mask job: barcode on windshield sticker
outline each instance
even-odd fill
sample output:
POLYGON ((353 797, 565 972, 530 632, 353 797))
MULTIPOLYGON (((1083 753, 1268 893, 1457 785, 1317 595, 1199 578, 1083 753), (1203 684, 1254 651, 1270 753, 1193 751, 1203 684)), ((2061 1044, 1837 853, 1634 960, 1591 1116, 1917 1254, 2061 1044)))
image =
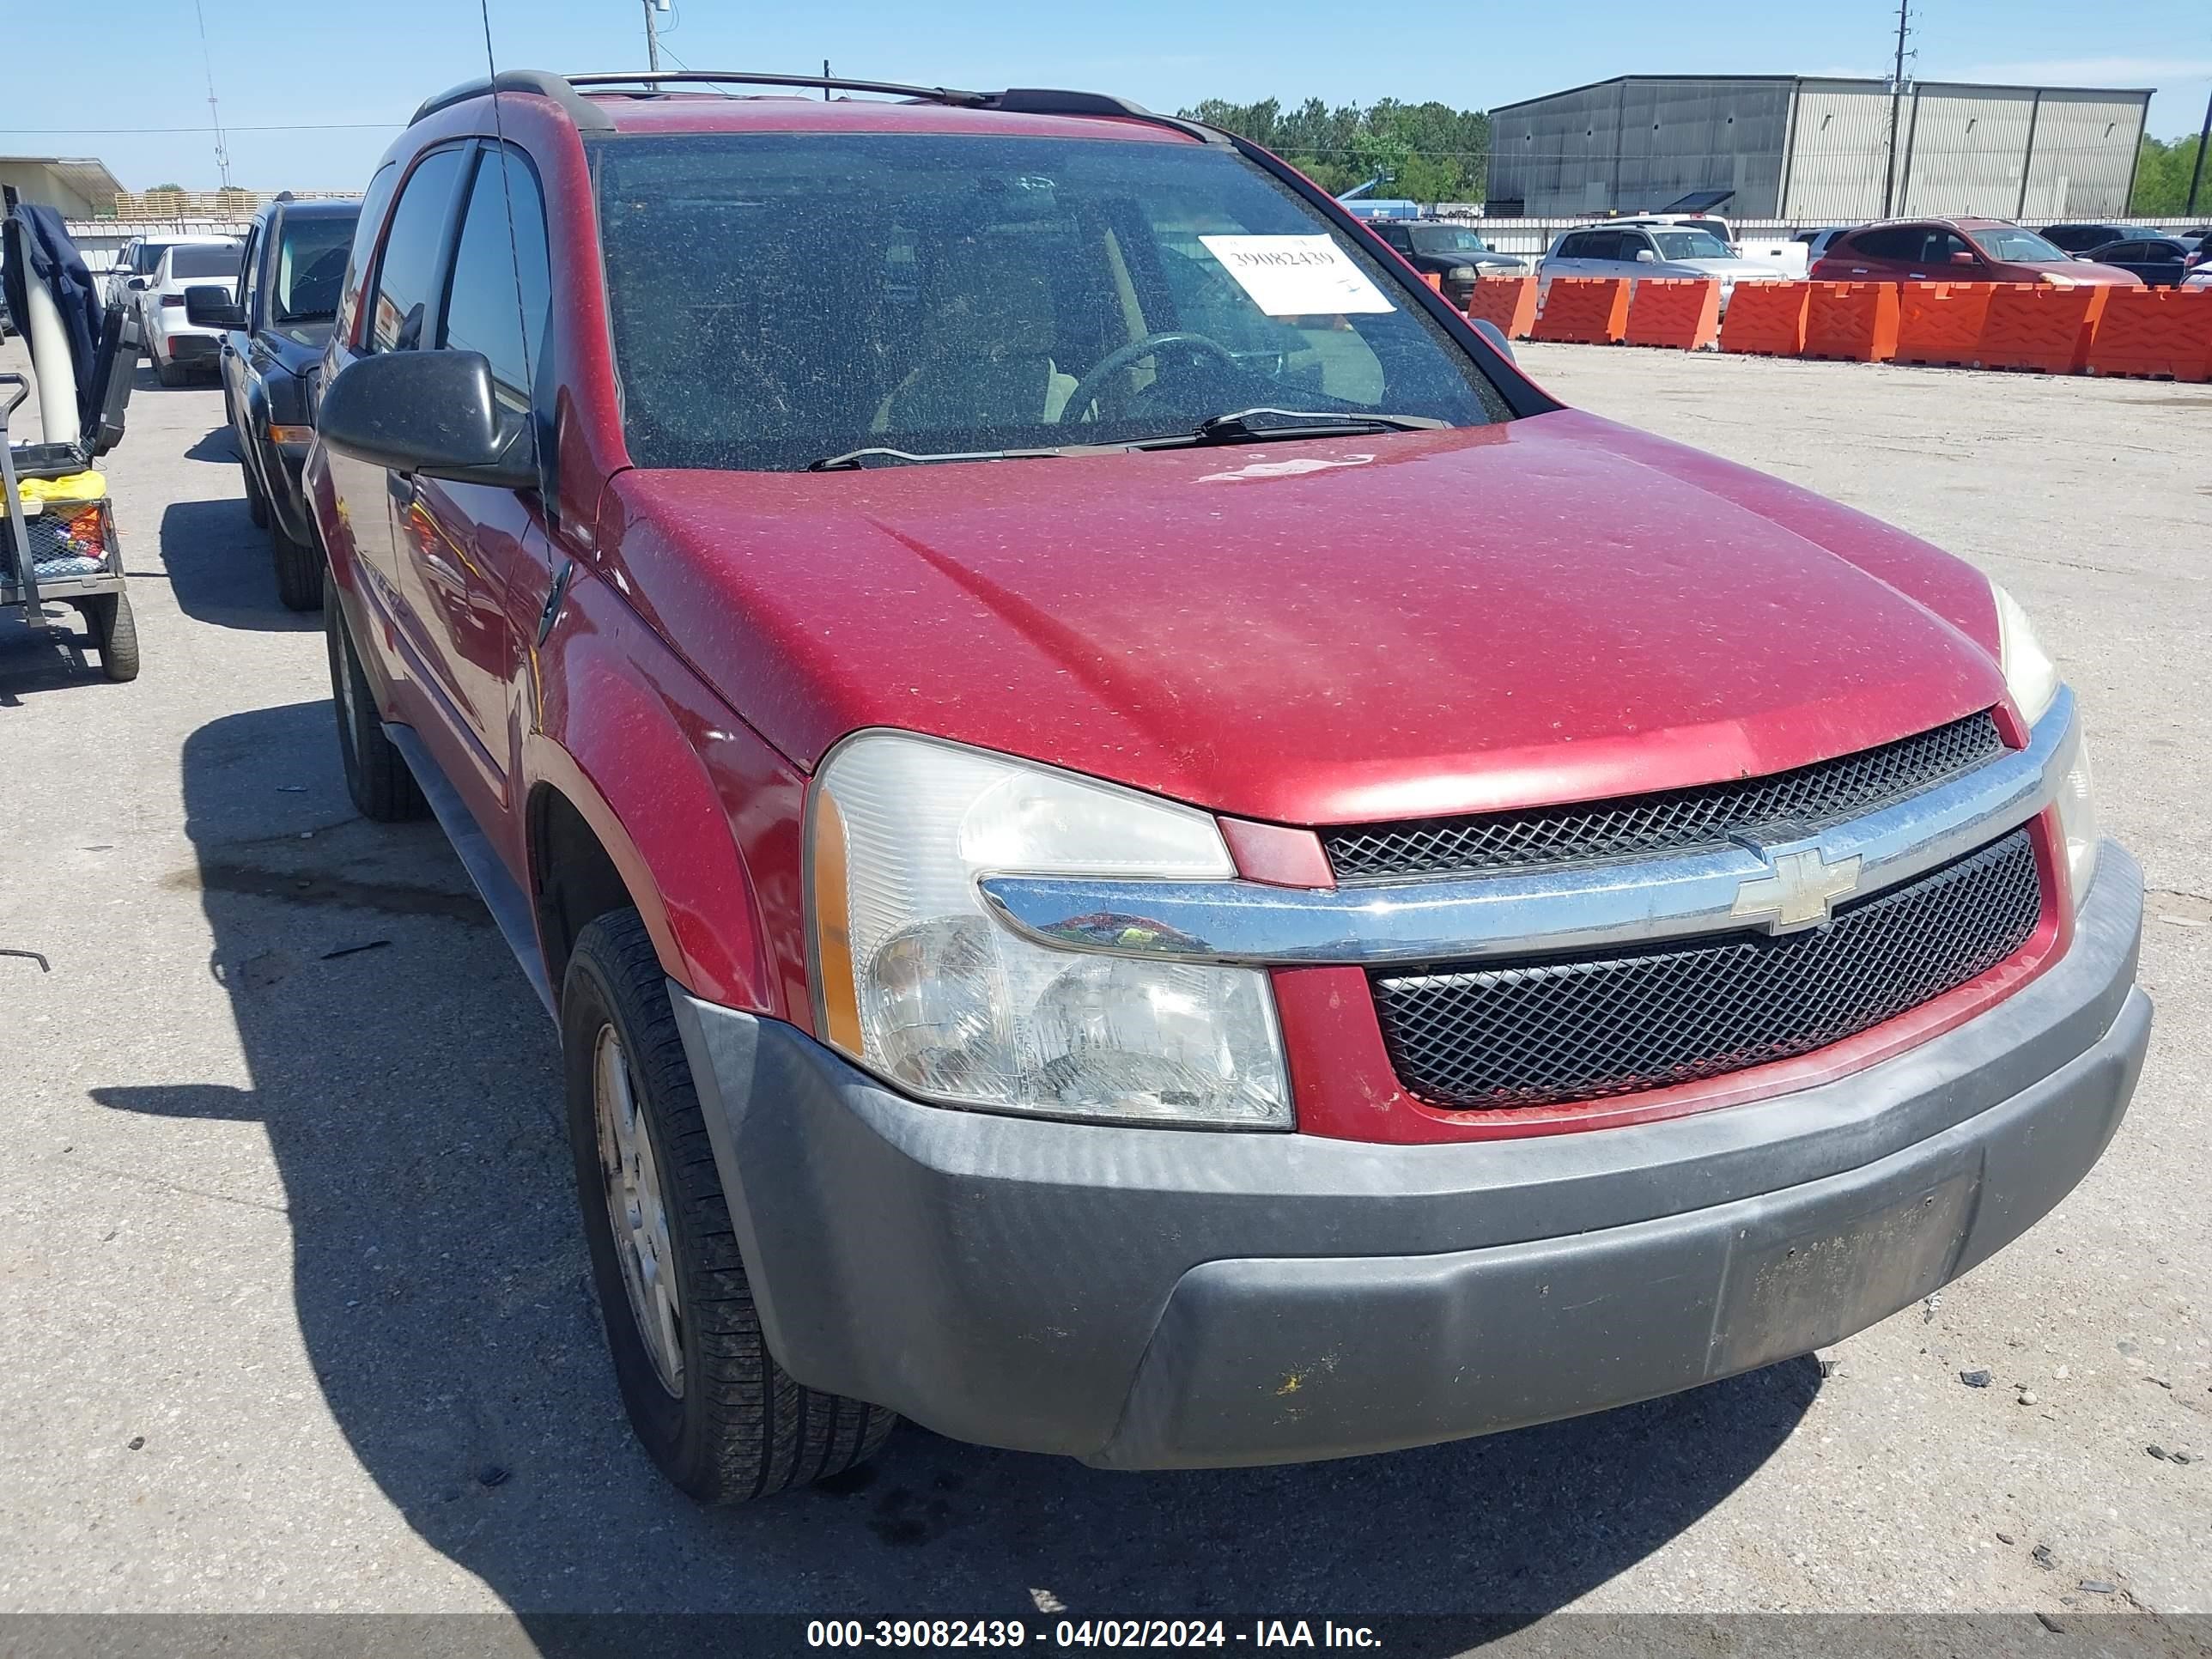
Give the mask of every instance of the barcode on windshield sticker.
POLYGON ((1396 308, 1329 235, 1215 235, 1198 239, 1267 315, 1279 317, 1388 313, 1396 308))

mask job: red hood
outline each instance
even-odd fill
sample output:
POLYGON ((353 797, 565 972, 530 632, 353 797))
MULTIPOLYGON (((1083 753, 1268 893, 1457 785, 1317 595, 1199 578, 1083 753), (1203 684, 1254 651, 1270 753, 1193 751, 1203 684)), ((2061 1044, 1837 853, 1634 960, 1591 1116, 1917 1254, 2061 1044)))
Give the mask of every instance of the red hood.
POLYGON ((804 767, 853 728, 897 726, 1040 758, 1240 816, 1305 823, 1375 820, 1602 796, 1781 769, 1883 742, 2002 701, 1988 587, 1968 567, 1900 532, 1770 477, 1571 410, 1477 429, 1096 457, 798 475, 630 471, 611 484, 601 542, 634 602, 749 722, 804 767))

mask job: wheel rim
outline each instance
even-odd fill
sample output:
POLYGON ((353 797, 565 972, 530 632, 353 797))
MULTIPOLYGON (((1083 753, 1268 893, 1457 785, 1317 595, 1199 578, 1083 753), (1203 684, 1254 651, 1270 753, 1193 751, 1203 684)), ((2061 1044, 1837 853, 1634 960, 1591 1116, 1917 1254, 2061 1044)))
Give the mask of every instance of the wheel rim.
POLYGON ((684 1381, 682 1309, 675 1279, 665 1200, 649 1133, 641 1120, 633 1078, 621 1040, 611 1024, 601 1027, 593 1052, 593 1089, 599 1161, 615 1253, 620 1264, 634 1323, 661 1384, 670 1395, 681 1397, 684 1381))

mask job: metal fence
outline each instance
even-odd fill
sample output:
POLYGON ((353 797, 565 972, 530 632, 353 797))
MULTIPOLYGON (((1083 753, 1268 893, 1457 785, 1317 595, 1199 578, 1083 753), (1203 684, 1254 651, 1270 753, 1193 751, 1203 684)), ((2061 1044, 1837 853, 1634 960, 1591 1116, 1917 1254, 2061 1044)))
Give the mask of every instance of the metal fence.
POLYGON ((67 222, 66 229, 96 277, 113 270, 125 246, 140 236, 156 240, 193 235, 225 235, 243 238, 251 227, 252 213, 242 218, 195 218, 137 222, 102 219, 67 222))

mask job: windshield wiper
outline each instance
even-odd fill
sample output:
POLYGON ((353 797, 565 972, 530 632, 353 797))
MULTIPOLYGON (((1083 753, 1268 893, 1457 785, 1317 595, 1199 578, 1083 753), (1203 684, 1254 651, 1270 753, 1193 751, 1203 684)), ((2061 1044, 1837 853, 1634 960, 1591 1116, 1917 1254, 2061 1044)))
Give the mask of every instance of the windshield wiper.
POLYGON ((814 472, 864 469, 872 463, 895 465, 1058 458, 1066 452, 1052 447, 939 453, 913 453, 890 447, 876 446, 859 448, 808 462, 805 470, 814 472))
POLYGON ((1124 447, 1135 450, 1296 439, 1364 433, 1441 429, 1451 424, 1441 419, 1391 413, 1349 410, 1316 411, 1259 406, 1211 416, 1188 433, 1133 441, 1124 447))

